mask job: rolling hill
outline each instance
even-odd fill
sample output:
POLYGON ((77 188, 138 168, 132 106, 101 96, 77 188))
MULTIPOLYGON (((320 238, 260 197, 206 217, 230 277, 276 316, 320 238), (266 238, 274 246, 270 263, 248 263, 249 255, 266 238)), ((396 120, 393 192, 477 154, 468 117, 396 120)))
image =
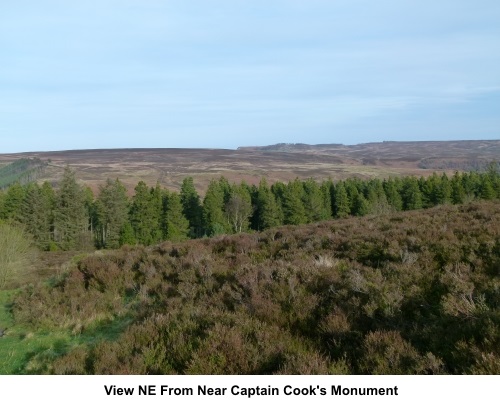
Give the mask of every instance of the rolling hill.
POLYGON ((171 189, 178 189, 183 179, 188 176, 192 176, 199 191, 203 193, 211 179, 225 176, 230 182, 243 180, 254 185, 264 176, 271 182, 310 178, 319 179, 343 179, 354 176, 365 178, 407 175, 428 175, 435 171, 445 171, 451 173, 457 170, 472 170, 484 168, 487 164, 500 156, 500 140, 482 141, 410 142, 388 142, 353 145, 330 144, 326 145, 282 144, 260 147, 241 147, 235 150, 223 149, 106 149, 0 154, 0 165, 5 165, 21 159, 38 159, 48 163, 38 181, 47 180, 54 183, 60 180, 64 167, 68 165, 76 171, 78 178, 95 189, 109 178, 118 178, 131 190, 141 180, 153 186, 158 180, 161 185, 171 189))

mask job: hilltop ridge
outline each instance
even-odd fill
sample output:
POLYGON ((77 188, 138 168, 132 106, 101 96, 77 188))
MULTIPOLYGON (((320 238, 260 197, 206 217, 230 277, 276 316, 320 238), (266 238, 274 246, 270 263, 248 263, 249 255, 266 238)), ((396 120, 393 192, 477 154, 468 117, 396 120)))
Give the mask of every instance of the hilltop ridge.
POLYGON ((391 176, 410 175, 426 176, 435 171, 453 172, 484 169, 487 164, 500 156, 500 139, 479 141, 442 141, 396 142, 392 141, 354 145, 328 144, 313 145, 284 143, 266 146, 244 146, 237 149, 181 148, 159 148, 105 149, 35 152, 0 154, 0 166, 25 158, 36 158, 50 162, 38 180, 55 183, 61 178, 64 167, 68 165, 75 170, 79 179, 94 188, 105 182, 107 178, 118 178, 132 189, 141 179, 152 186, 158 181, 161 185, 171 189, 179 189, 182 180, 188 176, 193 177, 198 190, 203 193, 211 179, 224 176, 231 182, 245 181, 250 184, 257 184, 262 177, 266 177, 269 182, 308 178, 321 179, 331 178, 335 180, 356 176, 362 178, 386 178, 391 176))

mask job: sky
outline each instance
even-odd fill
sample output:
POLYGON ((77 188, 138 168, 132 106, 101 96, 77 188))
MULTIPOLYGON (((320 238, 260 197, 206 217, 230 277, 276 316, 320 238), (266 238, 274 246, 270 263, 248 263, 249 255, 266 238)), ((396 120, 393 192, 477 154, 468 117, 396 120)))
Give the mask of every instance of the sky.
POLYGON ((496 0, 217 0, 95 0, 78 1, 56 0, 0 0, 0 153, 78 149, 152 147, 188 147, 229 148, 280 143, 355 143, 407 140, 500 139, 500 2, 496 0))

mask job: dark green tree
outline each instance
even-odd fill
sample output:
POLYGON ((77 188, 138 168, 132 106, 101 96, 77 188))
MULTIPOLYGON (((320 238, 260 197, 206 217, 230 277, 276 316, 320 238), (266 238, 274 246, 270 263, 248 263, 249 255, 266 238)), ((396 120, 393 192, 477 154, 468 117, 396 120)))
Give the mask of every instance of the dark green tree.
POLYGON ((403 179, 402 194, 403 210, 410 210, 419 209, 423 207, 422 196, 419 186, 418 180, 414 177, 407 177, 403 179))
POLYGON ((190 228, 190 235, 192 238, 201 237, 203 233, 202 221, 203 213, 199 195, 194 186, 193 177, 188 177, 183 180, 180 193, 180 197, 183 209, 184 216, 188 219, 190 228))
POLYGON ((334 216, 337 218, 343 218, 348 217, 351 211, 349 199, 343 182, 338 182, 334 188, 333 196, 334 216))
POLYGON ((326 219, 331 219, 333 216, 332 204, 331 189, 333 185, 333 183, 331 179, 322 182, 320 188, 323 200, 323 206, 325 210, 326 219))
POLYGON ((303 202, 304 194, 304 190, 301 182, 297 179, 287 184, 283 197, 283 205, 284 223, 287 224, 296 225, 303 224, 307 223, 307 217, 305 208, 303 202))
POLYGON ((203 222, 206 235, 211 236, 228 232, 228 230, 225 225, 226 223, 224 212, 224 190, 219 181, 212 180, 209 185, 203 201, 203 222))
POLYGON ((302 199, 305 210, 305 213, 307 218, 307 222, 311 223, 325 220, 330 217, 329 207, 326 200, 324 195, 320 187, 317 182, 312 179, 307 180, 303 181, 303 190, 302 199))
POLYGON ((487 200, 490 200, 496 197, 496 192, 493 186, 492 180, 491 177, 486 174, 482 174, 480 177, 479 188, 479 198, 487 200))
POLYGON ((3 201, 2 212, 0 212, 0 219, 7 219, 16 222, 22 222, 22 207, 26 194, 25 188, 18 183, 13 183, 7 190, 4 196, 3 201))
POLYGON ((256 230, 262 230, 281 225, 282 223, 280 219, 280 210, 275 197, 271 190, 268 186, 265 178, 262 178, 259 184, 256 195, 256 202, 255 213, 257 217, 256 224, 256 230))
POLYGON ((183 208, 179 194, 174 192, 164 194, 164 238, 173 241, 180 241, 188 239, 189 231, 189 222, 183 214, 183 208))
POLYGON ((370 213, 370 206, 363 194, 358 192, 359 193, 354 194, 351 214, 357 216, 362 216, 366 215, 370 213))
POLYGON ((85 205, 85 194, 83 188, 77 183, 74 171, 66 166, 58 192, 56 194, 56 200, 54 214, 54 239, 63 250, 83 249, 88 248, 89 221, 88 212, 85 205))
POLYGON ((457 172, 456 171, 450 182, 450 186, 451 190, 450 197, 452 203, 455 204, 461 204, 464 202, 465 198, 465 192, 464 188, 462 184, 462 176, 457 172))
POLYGON ((368 213, 377 214, 377 215, 384 214, 391 212, 394 210, 389 203, 386 196, 383 184, 379 179, 372 179, 367 182, 364 187, 363 194, 366 200, 368 213))
POLYGON ((345 191, 346 191, 349 203, 349 211, 351 215, 354 215, 354 204, 356 200, 356 196, 361 192, 362 192, 358 179, 346 179, 344 182, 345 191))
POLYGON ((402 198, 400 193, 401 187, 401 182, 399 178, 395 179, 389 178, 388 180, 384 180, 383 185, 387 201, 392 208, 397 211, 402 210, 403 206, 402 198))
POLYGON ((26 226, 26 231, 31 234, 36 245, 43 250, 48 250, 51 242, 53 205, 53 190, 50 194, 45 186, 41 187, 36 183, 32 183, 26 186, 26 194, 22 206, 22 223, 26 226))
POLYGON ((97 237, 97 243, 99 247, 115 249, 121 246, 120 240, 126 223, 128 222, 129 202, 127 195, 127 191, 124 185, 117 179, 114 181, 108 179, 105 185, 99 188, 99 194, 96 201, 97 213, 97 226, 95 230, 97 237))
POLYGON ((145 245, 150 245, 159 241, 161 237, 160 221, 157 204, 156 196, 153 196, 153 192, 149 189, 145 182, 140 181, 135 188, 135 194, 132 199, 132 203, 130 211, 130 222, 134 231, 134 236, 138 243, 145 245))

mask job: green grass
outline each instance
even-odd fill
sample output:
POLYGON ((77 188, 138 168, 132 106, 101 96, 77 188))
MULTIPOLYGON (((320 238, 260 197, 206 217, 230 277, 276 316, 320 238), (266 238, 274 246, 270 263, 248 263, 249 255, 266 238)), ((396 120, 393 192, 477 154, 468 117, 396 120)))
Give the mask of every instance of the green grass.
POLYGON ((131 318, 118 318, 112 321, 100 322, 79 335, 72 335, 70 331, 62 329, 44 330, 37 329, 15 322, 10 311, 10 306, 17 290, 0 290, 0 327, 8 329, 6 335, 0 339, 0 375, 27 374, 41 374, 48 371, 48 365, 56 358, 66 353, 70 350, 82 344, 92 346, 103 340, 115 340, 130 324, 131 318))
POLYGON ((0 339, 0 358, 4 359, 0 364, 0 374, 23 374, 29 372, 27 368, 31 359, 39 353, 48 351, 60 348, 60 341, 70 340, 68 334, 54 333, 44 333, 32 331, 29 327, 15 323, 10 310, 10 305, 17 290, 4 290, 0 292, 0 324, 2 328, 6 328, 6 335, 0 339))

